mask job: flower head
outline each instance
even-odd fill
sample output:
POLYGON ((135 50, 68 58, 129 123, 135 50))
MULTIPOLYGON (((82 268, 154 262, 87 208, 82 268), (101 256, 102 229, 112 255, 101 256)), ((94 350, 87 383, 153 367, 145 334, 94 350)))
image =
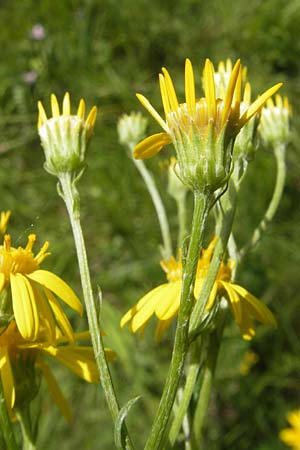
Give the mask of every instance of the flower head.
POLYGON ((28 242, 25 248, 21 247, 15 248, 11 246, 11 240, 10 235, 5 235, 3 244, 0 248, 0 294, 6 289, 11 293, 12 309, 19 332, 24 339, 32 340, 36 339, 42 327, 49 341, 54 340, 57 326, 66 337, 73 341, 73 334, 71 326, 56 297, 59 297, 74 310, 80 314, 83 312, 83 308, 79 300, 71 288, 60 278, 52 272, 40 269, 40 266, 46 257, 50 254, 47 250, 49 245, 47 241, 35 256, 32 250, 36 237, 33 233, 28 238, 28 242))
POLYGON ((130 114, 126 114, 122 115, 118 121, 117 127, 119 139, 120 143, 128 147, 131 151, 139 141, 145 136, 145 132, 147 127, 148 121, 140 112, 131 112, 130 114))
MULTIPOLYGON (((133 333, 139 330, 143 332, 145 325, 154 314, 158 319, 158 324, 156 330, 156 340, 159 341, 166 330, 177 315, 179 309, 182 284, 182 264, 181 257, 177 261, 173 256, 168 260, 161 261, 161 265, 166 274, 168 282, 153 289, 140 299, 138 303, 125 314, 121 320, 121 328, 130 321, 130 328, 133 333)), ((206 308, 208 312, 214 306, 217 296, 224 296, 227 300, 231 308, 232 313, 236 322, 240 328, 244 339, 249 340, 255 335, 254 324, 254 319, 264 324, 276 326, 276 321, 272 313, 264 304, 242 287, 236 284, 230 282, 232 270, 234 263, 229 260, 226 264, 222 262, 221 266, 209 298, 206 308)), ((203 250, 198 262, 194 295, 197 300, 210 264, 211 258, 215 243, 215 238, 207 248, 203 250)))
POLYGON ((285 443, 284 444, 290 447, 294 450, 299 450, 300 446, 300 410, 295 410, 288 413, 287 418, 288 421, 291 426, 291 428, 287 428, 282 430, 279 435, 281 440, 285 443))
MULTIPOLYGON (((54 400, 67 420, 71 420, 71 413, 67 402, 46 360, 47 356, 54 358, 87 382, 98 382, 98 372, 94 357, 93 350, 91 346, 69 343, 66 339, 62 337, 60 332, 56 329, 56 338, 54 342, 50 343, 43 339, 43 334, 39 335, 35 342, 29 342, 24 339, 19 332, 16 322, 12 321, 9 325, 0 335, 0 372, 6 404, 11 416, 13 415, 13 408, 18 406, 24 402, 30 402, 36 395, 38 391, 38 378, 37 369, 39 369, 47 382, 50 392, 54 400)), ((89 339, 89 332, 74 334, 76 341, 89 339)), ((109 360, 113 359, 114 353, 107 348, 106 352, 109 360)))
POLYGON ((261 95, 257 100, 242 113, 240 109, 242 72, 239 59, 233 67, 224 97, 219 99, 216 95, 216 90, 213 65, 209 59, 206 59, 203 78, 205 97, 197 98, 195 91, 194 74, 191 62, 187 58, 185 66, 185 102, 179 104, 172 80, 167 70, 163 68, 159 78, 162 101, 165 113, 165 120, 161 117, 146 98, 140 94, 137 94, 138 99, 164 130, 164 132, 153 135, 145 139, 137 145, 134 151, 134 157, 142 159, 151 157, 158 153, 164 146, 172 142, 175 148, 183 182, 193 190, 208 191, 213 192, 224 184, 230 175, 231 165, 231 157, 234 140, 241 129, 257 112, 269 98, 281 87, 281 83, 274 86, 261 95))
POLYGON ((264 142, 272 147, 277 145, 283 144, 287 144, 290 138, 291 133, 290 128, 291 107, 287 97, 281 97, 280 95, 276 95, 275 102, 271 99, 268 100, 266 106, 262 109, 262 113, 259 127, 259 131, 262 138, 264 142))
POLYGON ((58 176, 63 173, 68 172, 74 172, 77 174, 83 168, 86 150, 92 135, 98 109, 94 106, 89 113, 85 120, 85 103, 83 99, 80 100, 77 112, 76 114, 71 114, 70 99, 69 92, 64 95, 61 113, 56 96, 52 93, 51 97, 52 117, 48 119, 44 109, 42 103, 38 102, 39 117, 38 118, 38 129, 45 155, 46 160, 45 165, 45 169, 53 175, 58 176))

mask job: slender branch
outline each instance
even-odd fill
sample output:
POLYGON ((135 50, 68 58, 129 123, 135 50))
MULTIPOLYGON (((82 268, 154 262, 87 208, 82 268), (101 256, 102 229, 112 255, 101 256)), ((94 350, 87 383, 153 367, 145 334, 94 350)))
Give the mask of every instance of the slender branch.
POLYGON ((172 447, 176 441, 185 416, 192 396, 194 387, 199 371, 200 366, 199 347, 196 342, 194 342, 190 351, 191 353, 191 360, 189 365, 187 374, 186 381, 182 394, 179 405, 175 413, 175 415, 169 434, 169 440, 172 447))
POLYGON ((264 216, 258 226, 254 231, 252 237, 248 243, 242 248, 239 254, 239 260, 242 260, 249 251, 257 245, 260 240, 263 233, 276 214, 278 208, 281 200, 285 182, 286 175, 285 152, 285 144, 281 144, 274 148, 274 152, 276 163, 276 179, 273 194, 269 205, 266 211, 264 216))
POLYGON ((195 201, 193 217, 191 237, 188 251, 183 273, 181 298, 172 357, 164 389, 154 422, 148 439, 146 443, 145 450, 158 450, 163 447, 168 424, 183 369, 185 360, 189 345, 188 340, 189 320, 194 301, 194 288, 196 272, 200 248, 202 244, 204 230, 209 208, 210 197, 204 195, 203 193, 195 192, 194 197, 195 201))
POLYGON ((0 425, 4 440, 6 444, 7 450, 18 450, 18 447, 16 442, 12 425, 11 421, 8 414, 4 396, 3 388, 1 380, 0 381, 0 425))
POLYGON ((134 163, 142 177, 145 183, 150 195, 156 211, 160 227, 163 241, 162 255, 164 259, 169 259, 173 254, 171 238, 169 225, 167 215, 161 197, 157 188, 154 180, 152 176, 146 167, 143 161, 132 158, 134 163))
MULTIPOLYGON (((59 179, 62 192, 60 193, 66 204, 73 232, 77 255, 84 298, 91 337, 92 345, 94 350, 95 358, 100 375, 100 379, 105 395, 108 406, 114 423, 116 422, 119 412, 119 406, 114 387, 109 367, 106 358, 105 351, 100 329, 99 316, 99 309, 96 305, 93 293, 84 239, 81 227, 80 218, 79 195, 70 174, 65 172, 59 179)), ((124 437, 126 440, 126 448, 132 449, 132 446, 125 423, 124 426, 124 437)))

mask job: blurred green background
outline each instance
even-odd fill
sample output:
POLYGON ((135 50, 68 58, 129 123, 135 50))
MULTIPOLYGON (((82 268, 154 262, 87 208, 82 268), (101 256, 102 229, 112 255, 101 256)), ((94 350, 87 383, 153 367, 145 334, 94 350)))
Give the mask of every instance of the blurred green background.
MULTIPOLYGON (((142 340, 119 328, 119 317, 144 293, 166 279, 159 266, 160 232, 152 204, 140 177, 118 141, 116 127, 120 114, 142 109, 135 97, 135 92, 142 92, 161 111, 157 75, 162 66, 166 66, 173 76, 179 96, 183 95, 183 69, 186 56, 193 60, 199 97, 201 90, 201 74, 205 56, 215 63, 228 57, 234 60, 239 57, 248 68, 248 74, 255 96, 276 82, 285 82, 281 93, 288 96, 293 107, 293 138, 287 153, 288 176, 281 207, 258 248, 249 255, 239 273, 238 281, 267 303, 278 317, 278 331, 257 326, 257 335, 251 343, 243 342, 237 327, 231 322, 227 329, 208 416, 205 448, 209 450, 277 450, 285 448, 278 439, 278 431, 286 425, 286 411, 300 407, 299 271, 300 219, 300 122, 299 117, 300 95, 300 0, 241 0, 234 2, 227 0, 184 0, 179 2, 152 0, 107 0, 55 1, 12 0, 1 2, 0 126, 0 176, 1 210, 11 209, 13 213, 10 228, 15 246, 25 244, 27 235, 32 232, 38 234, 36 249, 46 240, 50 241, 52 254, 44 265, 63 277, 80 294, 80 284, 70 227, 64 206, 56 191, 56 180, 43 170, 44 157, 36 131, 36 102, 40 99, 49 113, 51 92, 61 100, 65 91, 70 91, 73 108, 83 96, 89 108, 95 104, 99 109, 95 132, 88 154, 88 168, 80 184, 83 222, 94 283, 101 285, 105 302, 103 315, 108 344, 118 353, 118 359, 111 369, 122 403, 139 394, 143 397, 132 410, 129 422, 137 449, 142 448, 157 407, 171 353, 171 332, 158 347, 153 340, 154 320, 142 340), (240 374, 240 363, 249 348, 257 354, 258 360, 247 376, 240 374)), ((42 386, 43 406, 37 449, 113 449, 112 426, 101 390, 68 375, 67 370, 55 366, 57 376, 74 410, 74 422, 68 426, 52 404, 47 390, 42 386)), ((275 166, 271 151, 262 147, 251 166, 241 194, 235 230, 239 244, 245 242, 260 219, 272 194, 275 166)), ((174 239, 176 235, 176 204, 167 196, 165 176, 161 174, 158 162, 169 154, 149 160, 148 166, 154 173, 170 217, 174 239)), ((82 330, 86 324, 74 317, 74 326, 82 330)), ((149 131, 158 131, 157 125, 149 117, 149 131)))

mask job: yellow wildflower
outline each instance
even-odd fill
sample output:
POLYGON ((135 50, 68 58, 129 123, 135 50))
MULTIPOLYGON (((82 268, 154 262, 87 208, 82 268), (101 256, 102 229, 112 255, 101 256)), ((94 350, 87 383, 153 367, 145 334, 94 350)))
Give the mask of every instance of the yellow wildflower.
POLYGON ((74 310, 81 315, 84 310, 79 300, 71 288, 60 278, 52 272, 40 269, 40 265, 50 253, 47 251, 49 244, 47 241, 35 256, 32 250, 36 237, 33 233, 28 238, 28 242, 25 248, 20 247, 16 248, 12 247, 10 235, 5 235, 3 244, 0 248, 0 293, 6 289, 11 292, 13 313, 20 333, 24 339, 35 340, 41 327, 45 328, 47 335, 47 339, 51 341, 55 338, 56 328, 56 324, 60 328, 61 332, 71 340, 73 340, 73 334, 71 326, 56 297, 59 297, 74 310))
MULTIPOLYGON (((86 381, 91 383, 99 380, 97 367, 94 358, 93 350, 91 346, 70 344, 61 334, 58 329, 56 330, 57 336, 55 342, 50 343, 44 340, 43 330, 39 335, 35 342, 25 341, 19 332, 16 322, 12 321, 6 329, 0 335, 0 372, 6 404, 11 417, 13 417, 13 408, 23 401, 29 401, 37 394, 38 386, 36 376, 36 368, 40 369, 48 385, 51 394, 54 400, 67 420, 71 420, 71 413, 67 402, 50 368, 45 359, 48 356, 57 360, 86 381)), ((89 332, 74 333, 75 341, 84 340, 89 339, 89 332)), ((113 359, 114 355, 112 351, 107 349, 107 356, 109 360, 113 359)))
MULTIPOLYGON (((155 335, 156 340, 159 341, 166 330, 177 315, 179 307, 182 284, 182 265, 181 258, 177 261, 173 256, 168 260, 161 261, 161 265, 167 276, 168 283, 160 285, 149 292, 139 300, 137 304, 126 313, 122 318, 120 323, 121 327, 130 321, 130 327, 133 334, 137 331, 143 332, 145 325, 154 314, 158 319, 158 323, 155 335)), ((231 308, 232 313, 236 322, 240 328, 244 339, 249 340, 255 335, 254 324, 254 319, 264 324, 276 326, 276 321, 270 310, 261 302, 244 288, 234 283, 230 282, 233 265, 233 262, 229 260, 226 264, 222 262, 221 266, 209 298, 206 308, 210 311, 216 300, 217 296, 224 296, 227 300, 231 308)), ((195 298, 198 298, 206 275, 210 264, 211 258, 215 243, 215 238, 207 248, 203 250, 198 262, 194 294, 195 298)))
POLYGON ((78 173, 84 166, 84 162, 86 150, 93 132, 97 113, 97 109, 94 105, 85 120, 85 103, 83 99, 80 100, 77 112, 76 114, 71 114, 70 97, 68 92, 64 96, 61 113, 56 96, 52 93, 51 98, 52 116, 49 120, 41 102, 38 102, 39 117, 38 118, 38 131, 41 139, 41 143, 44 149, 46 161, 45 166, 46 170, 53 175, 58 176, 66 172, 74 172, 78 173))
POLYGON ((142 94, 137 94, 138 99, 159 124, 164 131, 146 138, 135 147, 134 158, 146 159, 155 155, 166 145, 172 142, 175 148, 180 169, 180 175, 184 183, 192 189, 212 192, 222 186, 227 180, 230 174, 231 166, 231 157, 234 140, 242 127, 252 118, 268 99, 282 86, 281 82, 266 91, 241 114, 240 108, 242 73, 239 59, 235 64, 231 73, 226 92, 223 98, 217 98, 214 76, 214 66, 208 58, 205 63, 203 80, 205 97, 197 98, 195 91, 194 74, 191 62, 187 58, 185 66, 185 103, 179 103, 176 94, 172 80, 167 70, 163 67, 159 79, 161 94, 165 115, 165 121, 142 94))
POLYGON ((288 413, 287 418, 288 421, 291 426, 291 428, 287 428, 282 430, 279 435, 281 440, 285 443, 284 444, 290 447, 294 450, 299 450, 300 446, 300 410, 295 410, 288 413))
POLYGON ((287 97, 281 97, 280 95, 276 95, 275 100, 269 99, 266 105, 262 110, 261 120, 259 127, 259 131, 262 138, 267 145, 273 146, 277 146, 281 144, 287 144, 290 139, 291 133, 290 125, 290 121, 292 110, 287 97))

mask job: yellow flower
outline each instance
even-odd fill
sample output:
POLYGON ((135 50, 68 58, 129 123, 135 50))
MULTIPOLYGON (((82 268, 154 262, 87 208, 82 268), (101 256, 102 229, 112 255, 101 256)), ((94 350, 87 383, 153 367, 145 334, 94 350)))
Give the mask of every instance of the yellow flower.
POLYGON ((55 340, 56 324, 61 331, 69 340, 73 340, 73 332, 71 326, 56 297, 59 297, 74 310, 81 315, 84 310, 79 300, 71 288, 60 278, 52 272, 40 269, 40 265, 50 253, 47 250, 49 245, 47 241, 35 256, 32 251, 36 236, 32 233, 28 238, 28 242, 25 248, 20 247, 16 248, 11 246, 11 239, 9 235, 5 235, 3 244, 0 248, 0 294, 6 289, 11 290, 12 306, 15 320, 20 333, 24 339, 33 340, 37 338, 40 328, 44 328, 48 340, 55 340))
POLYGON ((80 100, 78 109, 76 114, 71 114, 70 99, 69 93, 66 93, 63 100, 62 109, 61 113, 56 96, 52 93, 51 97, 52 117, 48 119, 44 109, 42 103, 38 102, 39 117, 38 118, 38 129, 46 159, 45 168, 51 174, 57 176, 65 172, 75 171, 77 174, 84 166, 85 153, 93 131, 96 119, 97 109, 94 105, 85 120, 85 103, 83 99, 80 100))
POLYGON ((0 218, 0 234, 3 236, 5 234, 7 227, 9 219, 11 215, 11 211, 7 210, 9 211, 1 211, 0 218))
POLYGON ((261 136, 265 143, 271 146, 275 146, 279 144, 285 144, 289 141, 291 133, 290 126, 290 119, 292 112, 292 110, 287 97, 281 97, 280 95, 276 95, 275 100, 269 99, 266 105, 262 110, 261 121, 260 120, 259 131, 261 136))
POLYGON ((290 412, 289 412, 287 416, 287 419, 291 426, 291 428, 287 428, 282 430, 279 435, 281 440, 285 443, 284 444, 290 447, 294 450, 299 450, 300 448, 300 410, 295 410, 290 412))
POLYGON ((155 155, 166 145, 172 142, 175 148, 180 169, 180 175, 185 184, 193 189, 214 191, 223 185, 230 176, 232 147, 236 136, 244 125, 253 117, 266 101, 270 97, 282 86, 281 82, 266 91, 241 114, 240 108, 241 96, 242 72, 239 59, 232 70, 226 91, 223 98, 217 98, 214 76, 214 66, 208 58, 205 63, 203 80, 205 97, 196 98, 193 68, 188 58, 185 65, 185 102, 179 104, 172 80, 167 70, 162 67, 162 72, 159 76, 160 89, 165 115, 165 121, 142 94, 137 94, 138 99, 159 124, 164 131, 146 138, 135 147, 134 158, 146 159, 155 155))
MULTIPOLYGON (((130 321, 130 327, 133 334, 137 331, 143 332, 145 325, 154 314, 158 319, 158 323, 155 335, 156 340, 159 341, 166 330, 177 315, 179 307, 182 284, 182 267, 181 258, 177 261, 173 256, 168 260, 161 261, 161 265, 166 274, 168 282, 153 289, 140 299, 138 303, 123 316, 120 323, 121 327, 130 321)), ((229 260, 226 264, 222 262, 217 278, 215 282, 206 308, 210 311, 216 300, 217 296, 224 296, 227 300, 231 308, 232 313, 236 322, 240 328, 244 339, 249 340, 255 335, 254 324, 254 319, 264 324, 276 326, 276 321, 272 313, 264 304, 242 287, 236 284, 230 282, 232 269, 234 264, 229 260)), ((198 297, 210 264, 211 258, 215 243, 215 238, 210 244, 208 248, 203 250, 198 262, 194 295, 196 299, 198 297)))
MULTIPOLYGON (((43 339, 43 333, 40 334, 35 342, 29 342, 23 339, 19 332, 15 321, 12 321, 6 329, 0 335, 0 372, 6 404, 11 417, 13 417, 13 408, 25 401, 29 402, 37 394, 38 388, 37 367, 41 371, 48 385, 51 394, 54 400, 67 420, 71 420, 71 413, 67 402, 50 368, 45 359, 48 356, 57 360, 87 382, 98 382, 99 378, 92 347, 80 345, 70 344, 57 329, 57 336, 55 342, 49 343, 43 339)), ((75 341, 89 339, 89 332, 74 333, 75 341)), ((113 359, 114 353, 108 349, 106 351, 109 360, 113 359)))

